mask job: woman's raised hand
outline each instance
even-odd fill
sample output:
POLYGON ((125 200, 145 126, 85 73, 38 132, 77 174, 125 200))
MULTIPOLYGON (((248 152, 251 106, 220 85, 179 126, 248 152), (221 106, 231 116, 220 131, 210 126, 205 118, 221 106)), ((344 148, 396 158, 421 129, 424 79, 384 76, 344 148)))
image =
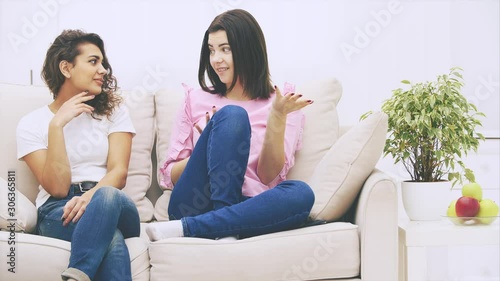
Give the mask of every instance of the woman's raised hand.
MULTIPOLYGON (((199 123, 195 123, 194 126, 200 134, 201 134, 203 130, 201 128, 198 124, 199 123)), ((208 111, 206 113, 205 119, 206 117, 206 123, 207 125, 211 118, 211 117, 208 111)), ((217 111, 215 106, 213 106, 212 109, 212 117, 216 112, 217 111)))
POLYGON ((299 110, 303 108, 308 105, 312 104, 314 102, 311 100, 306 100, 302 98, 302 94, 288 93, 282 96, 280 89, 275 85, 276 95, 275 99, 273 102, 273 110, 283 115, 286 115, 294 111, 299 110))
POLYGON ((69 99, 65 102, 63 104, 59 109, 53 118, 53 122, 57 122, 55 124, 59 125, 63 127, 68 123, 74 118, 78 116, 82 113, 91 113, 95 109, 91 106, 84 103, 94 98, 94 95, 88 95, 87 91, 83 92, 78 94, 69 99))

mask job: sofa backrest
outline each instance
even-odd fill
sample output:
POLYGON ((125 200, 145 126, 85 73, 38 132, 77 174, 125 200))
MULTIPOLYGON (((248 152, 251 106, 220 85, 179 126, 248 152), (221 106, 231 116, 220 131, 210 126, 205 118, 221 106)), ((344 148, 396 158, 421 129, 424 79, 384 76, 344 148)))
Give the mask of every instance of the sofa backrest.
MULTIPOLYGON (((174 117, 184 99, 184 88, 180 85, 174 89, 162 89, 155 93, 139 91, 125 91, 121 93, 124 98, 137 132, 133 140, 133 145, 127 184, 124 190, 136 203, 140 211, 142 221, 147 221, 153 218, 153 206, 161 192, 158 182, 158 167, 163 163, 170 136, 170 127, 174 121, 174 117)), ((297 87, 297 92, 307 93, 307 97, 315 101, 314 107, 305 108, 306 124, 303 149, 297 154, 295 166, 290 172, 290 179, 299 179, 306 180, 310 177, 315 166, 338 137, 338 119, 336 107, 341 95, 341 87, 339 82, 333 78, 319 81, 314 81, 297 87), (328 116, 321 122, 307 122, 311 120, 317 120, 316 116, 328 116)), ((17 124, 21 117, 35 109, 48 104, 52 101, 52 96, 47 87, 37 86, 26 86, 7 84, 0 84, 1 117, 0 122, 2 133, 0 152, 2 159, 0 163, 0 172, 16 171, 16 187, 34 203, 38 190, 38 183, 25 163, 16 159, 16 130, 17 124)), ((1 175, 4 179, 7 175, 1 175)))
POLYGON ((52 96, 46 87, 23 86, 7 84, 0 84, 0 128, 2 136, 1 138, 0 153, 0 177, 5 179, 9 171, 15 171, 16 176, 15 181, 17 189, 26 196, 34 203, 38 192, 38 183, 25 163, 17 160, 16 129, 18 121, 25 115, 33 110, 48 104, 53 100, 52 96))
MULTIPOLYGON (((156 219, 168 219, 167 210, 170 191, 159 185, 158 169, 164 161, 174 118, 184 99, 184 88, 180 85, 175 89, 162 89, 154 93, 138 91, 121 91, 137 132, 133 140, 128 179, 124 190, 137 205, 142 221, 151 221, 156 215, 156 219), (160 197, 160 202, 154 206, 160 197)), ((321 166, 329 170, 323 158, 328 153, 339 138, 339 121, 336 107, 342 95, 342 87, 336 79, 330 78, 297 85, 297 92, 314 101, 314 104, 303 109, 306 119, 303 135, 303 148, 296 153, 295 165, 290 171, 288 179, 302 180, 309 183, 317 195, 326 198, 322 204, 326 206, 343 182, 334 185, 325 192, 323 183, 326 176, 317 174, 316 167, 321 166)), ((5 179, 8 171, 16 171, 16 184, 18 189, 34 203, 38 190, 38 183, 25 163, 17 160, 16 153, 16 127, 20 118, 29 112, 51 102, 53 98, 46 87, 25 86, 0 84, 0 105, 1 111, 0 128, 2 132, 0 151, 1 158, 0 165, 1 177, 5 179)), ((370 154, 371 164, 364 168, 363 178, 368 175, 382 151, 384 131, 383 127, 378 126, 380 131, 377 144, 370 154)), ((359 158, 354 150, 352 158, 346 160, 347 166, 352 166, 352 162, 359 158)), ((356 183, 359 187, 365 179, 360 178, 356 183)), ((319 206, 318 215, 324 210, 324 206, 319 206)), ((366 140, 372 132, 364 133, 366 140)), ((327 165, 338 165, 333 162, 327 161, 327 165)), ((359 147, 365 147, 363 142, 359 147)), ((339 164, 346 166, 345 162, 339 164)), ((377 125, 369 125, 373 128, 377 125)))

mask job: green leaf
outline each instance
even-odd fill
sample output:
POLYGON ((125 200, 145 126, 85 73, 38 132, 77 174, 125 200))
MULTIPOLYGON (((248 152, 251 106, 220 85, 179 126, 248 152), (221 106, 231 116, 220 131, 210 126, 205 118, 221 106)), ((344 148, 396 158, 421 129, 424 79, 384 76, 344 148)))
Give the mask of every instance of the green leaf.
POLYGON ((464 179, 473 180, 473 172, 464 165, 460 159, 471 151, 477 151, 479 141, 484 140, 484 136, 475 129, 482 125, 479 117, 485 117, 484 113, 478 111, 476 106, 468 102, 462 92, 463 83, 462 68, 453 66, 447 74, 438 75, 434 81, 419 82, 412 84, 407 80, 400 81, 404 84, 410 85, 407 90, 399 88, 392 91, 392 97, 384 101, 381 109, 388 114, 388 138, 384 147, 384 156, 391 155, 396 163, 401 161, 413 180, 438 180, 447 175, 454 185, 464 179))

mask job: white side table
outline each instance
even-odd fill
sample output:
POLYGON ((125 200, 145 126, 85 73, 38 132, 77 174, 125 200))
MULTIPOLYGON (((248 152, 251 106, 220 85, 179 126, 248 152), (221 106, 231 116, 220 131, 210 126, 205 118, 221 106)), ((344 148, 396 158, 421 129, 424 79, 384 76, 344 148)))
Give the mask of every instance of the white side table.
POLYGON ((439 221, 418 221, 400 220, 399 225, 399 280, 412 281, 416 281, 427 280, 428 273, 427 262, 426 260, 427 256, 426 247, 441 246, 469 246, 500 245, 500 234, 498 220, 490 225, 457 226, 444 219, 439 221), (472 240, 470 237, 476 237, 472 240))

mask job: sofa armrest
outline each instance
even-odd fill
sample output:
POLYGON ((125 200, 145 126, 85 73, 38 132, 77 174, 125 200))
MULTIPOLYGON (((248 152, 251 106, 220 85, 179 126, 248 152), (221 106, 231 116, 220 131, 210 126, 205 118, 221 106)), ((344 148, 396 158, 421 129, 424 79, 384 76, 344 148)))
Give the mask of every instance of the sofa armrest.
POLYGON ((353 125, 341 125, 339 128, 339 138, 347 132, 352 128, 355 126, 353 125))
POLYGON ((355 219, 354 223, 358 225, 361 248, 361 280, 365 281, 372 280, 397 280, 398 260, 398 205, 396 184, 392 178, 380 170, 374 169, 365 182, 360 194, 356 208, 355 219))

